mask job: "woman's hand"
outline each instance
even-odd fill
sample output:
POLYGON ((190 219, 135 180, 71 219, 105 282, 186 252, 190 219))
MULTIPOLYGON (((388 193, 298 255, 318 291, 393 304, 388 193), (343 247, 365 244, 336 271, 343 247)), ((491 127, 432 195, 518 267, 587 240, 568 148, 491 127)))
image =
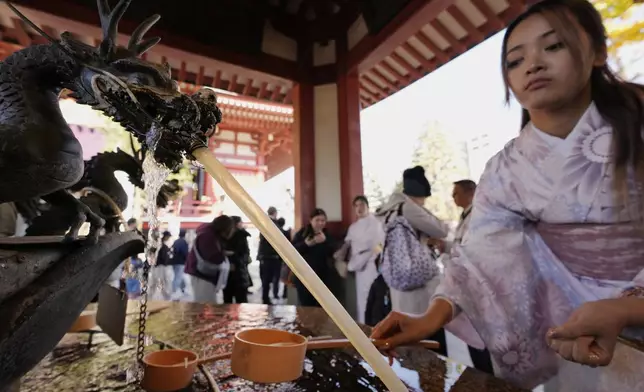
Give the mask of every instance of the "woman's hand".
POLYGON ((390 358, 390 365, 392 361, 392 357, 396 356, 393 350, 395 347, 420 341, 433 333, 424 316, 407 314, 393 311, 372 329, 371 339, 385 339, 387 343, 383 350, 390 358))
POLYGON ((611 362, 618 336, 628 323, 628 302, 621 299, 608 299, 585 303, 573 312, 566 323, 549 331, 546 338, 549 346, 563 358, 569 361, 591 366, 606 366, 611 362))
POLYGON ((315 234, 314 239, 317 244, 320 244, 326 241, 326 237, 324 233, 322 232, 318 232, 320 233, 315 234))

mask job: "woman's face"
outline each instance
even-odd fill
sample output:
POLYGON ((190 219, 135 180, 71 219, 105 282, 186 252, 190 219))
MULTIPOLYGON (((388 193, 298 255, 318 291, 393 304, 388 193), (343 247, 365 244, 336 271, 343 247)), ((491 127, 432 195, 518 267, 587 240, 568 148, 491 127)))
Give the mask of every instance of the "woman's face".
POLYGON ((368 205, 362 200, 358 200, 354 202, 354 209, 356 214, 359 218, 363 217, 367 215, 369 211, 368 205))
POLYGON ((322 215, 317 215, 311 219, 310 223, 315 233, 321 232, 325 227, 327 220, 326 216, 322 215))
POLYGON ((593 66, 601 65, 601 59, 596 59, 588 37, 577 25, 581 39, 579 50, 584 57, 583 61, 575 61, 573 54, 566 46, 545 17, 538 13, 527 18, 518 25, 508 38, 505 65, 509 86, 515 97, 526 110, 556 110, 568 104, 581 95, 584 90, 588 85, 593 66))

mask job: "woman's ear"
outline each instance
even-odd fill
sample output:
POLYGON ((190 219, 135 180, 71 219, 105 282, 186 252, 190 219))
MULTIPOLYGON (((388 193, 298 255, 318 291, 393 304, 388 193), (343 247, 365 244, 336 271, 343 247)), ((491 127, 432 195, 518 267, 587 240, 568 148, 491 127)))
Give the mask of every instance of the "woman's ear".
POLYGON ((606 45, 602 45, 602 46, 599 50, 595 52, 594 56, 593 67, 603 67, 607 64, 608 58, 607 48, 606 45))

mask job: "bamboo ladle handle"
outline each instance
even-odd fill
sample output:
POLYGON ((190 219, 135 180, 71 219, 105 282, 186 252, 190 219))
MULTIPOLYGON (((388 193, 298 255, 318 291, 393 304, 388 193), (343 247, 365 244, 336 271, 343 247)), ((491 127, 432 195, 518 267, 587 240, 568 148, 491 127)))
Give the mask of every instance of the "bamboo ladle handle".
MULTIPOLYGON (((351 342, 347 339, 334 339, 330 340, 311 341, 307 345, 307 350, 325 349, 342 348, 346 348, 352 346, 351 342)), ((424 340, 410 344, 407 346, 417 346, 422 347, 428 349, 437 349, 441 346, 438 342, 429 340, 424 340)), ((384 348, 387 344, 386 340, 372 340, 372 343, 378 348, 384 348)))
MULTIPOLYGON (((307 350, 330 349, 351 347, 352 343, 347 339, 328 339, 324 340, 309 340, 307 344, 307 350)), ((233 353, 229 353, 217 354, 197 360, 198 365, 230 359, 233 353)), ((410 344, 407 346, 417 346, 429 349, 436 349, 440 348, 440 344, 438 342, 430 340, 424 340, 410 344)), ((372 342, 377 348, 386 347, 386 340, 372 340, 372 342)), ((295 345, 296 343, 285 342, 282 344, 274 344, 274 346, 278 346, 287 347, 291 345, 295 345)))

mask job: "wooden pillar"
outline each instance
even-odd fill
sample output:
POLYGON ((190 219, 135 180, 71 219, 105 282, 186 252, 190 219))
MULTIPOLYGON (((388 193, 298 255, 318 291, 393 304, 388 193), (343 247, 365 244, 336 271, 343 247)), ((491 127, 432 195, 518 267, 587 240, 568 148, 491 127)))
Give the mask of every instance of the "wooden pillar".
MULTIPOLYGON (((359 83, 357 71, 349 71, 347 64, 347 47, 346 38, 338 38, 336 42, 335 58, 337 71, 335 79, 322 84, 313 85, 310 81, 300 81, 293 90, 293 101, 295 122, 293 128, 293 154, 295 173, 296 224, 305 225, 312 210, 317 207, 324 209, 328 215, 328 230, 340 238, 354 219, 352 199, 363 192, 360 128, 359 83)), ((298 62, 303 68, 312 66, 312 45, 301 42, 301 48, 298 52, 298 62)))
POLYGON ((360 116, 359 76, 356 69, 349 70, 347 55, 348 51, 346 35, 336 40, 336 54, 338 70, 338 92, 339 150, 342 199, 342 222, 345 229, 354 221, 354 215, 352 202, 355 197, 363 194, 363 172, 361 139, 360 116))
MULTIPOLYGON (((295 229, 299 228, 307 224, 309 215, 316 207, 316 156, 314 112, 314 85, 308 81, 302 80, 292 88, 292 93, 294 121, 292 128, 292 152, 294 168, 295 204, 295 229)), ((312 46, 303 40, 298 42, 298 63, 302 76, 313 66, 313 57, 312 46)))
POLYGON ((299 228, 307 224, 309 215, 316 206, 316 175, 314 117, 313 113, 314 97, 313 85, 308 83, 298 83, 292 89, 294 116, 294 121, 292 129, 292 153, 294 166, 295 198, 295 227, 299 228))

